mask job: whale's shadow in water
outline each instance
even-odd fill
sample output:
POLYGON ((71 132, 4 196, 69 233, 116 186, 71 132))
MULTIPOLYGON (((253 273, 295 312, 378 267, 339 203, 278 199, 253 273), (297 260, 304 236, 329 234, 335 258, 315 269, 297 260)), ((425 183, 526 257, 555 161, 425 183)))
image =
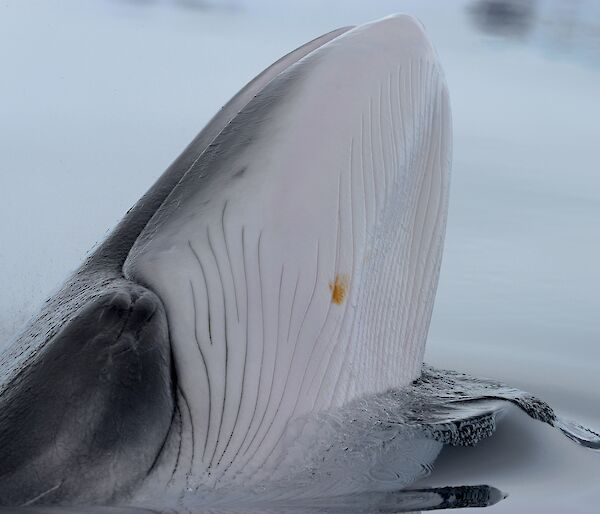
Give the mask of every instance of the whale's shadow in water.
POLYGON ((369 493, 339 497, 316 499, 310 502, 279 504, 242 508, 212 508, 188 506, 181 508, 171 508, 167 510, 160 510, 130 507, 86 507, 83 511, 75 507, 41 507, 23 508, 7 510, 0 508, 0 513, 45 514, 72 514, 84 512, 88 514, 155 514, 159 513, 172 514, 292 514, 302 513, 311 514, 362 513, 401 513, 475 507, 488 507, 502 500, 506 495, 497 489, 486 485, 465 486, 416 489, 377 493, 369 493))

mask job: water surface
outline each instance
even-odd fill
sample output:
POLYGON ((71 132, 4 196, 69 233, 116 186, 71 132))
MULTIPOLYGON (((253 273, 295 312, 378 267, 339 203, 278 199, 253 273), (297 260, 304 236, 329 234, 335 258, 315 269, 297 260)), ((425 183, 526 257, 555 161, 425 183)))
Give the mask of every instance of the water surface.
MULTIPOLYGON (((449 219, 444 259, 426 358, 433 365, 499 379, 537 394, 566 415, 600 428, 600 268, 600 179, 597 153, 600 131, 600 6, 593 0, 370 1, 280 2, 273 0, 186 1, 166 0, 27 1, 0 1, 0 192, 0 268, 2 275, 0 302, 0 343, 8 341, 28 317, 109 230, 223 103, 254 75, 285 52, 334 27, 365 22, 400 10, 420 17, 436 47, 447 76, 453 109, 455 140, 449 219)), ((431 477, 417 487, 488 484, 510 494, 493 508, 493 512, 595 512, 600 456, 578 447, 548 427, 532 425, 516 412, 493 438, 470 450, 446 450, 431 477)))

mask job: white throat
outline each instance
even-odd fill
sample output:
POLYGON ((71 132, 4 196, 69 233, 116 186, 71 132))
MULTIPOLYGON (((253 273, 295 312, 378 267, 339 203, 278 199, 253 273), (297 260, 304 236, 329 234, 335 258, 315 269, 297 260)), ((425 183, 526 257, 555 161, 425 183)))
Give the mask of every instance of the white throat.
POLYGON ((395 16, 353 29, 316 50, 277 76, 244 108, 184 178, 152 220, 124 266, 126 275, 154 289, 166 306, 179 386, 184 426, 187 475, 195 485, 253 481, 256 476, 268 476, 271 466, 285 451, 284 434, 289 421, 310 412, 341 405, 360 396, 407 384, 419 376, 440 266, 447 209, 451 133, 448 95, 436 57, 419 24, 407 16, 395 16))

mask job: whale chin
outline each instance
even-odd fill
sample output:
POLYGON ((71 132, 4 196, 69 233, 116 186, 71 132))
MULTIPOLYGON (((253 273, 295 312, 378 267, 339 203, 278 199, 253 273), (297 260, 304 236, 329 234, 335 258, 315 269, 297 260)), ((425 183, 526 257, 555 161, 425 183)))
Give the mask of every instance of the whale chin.
POLYGON ((406 385, 419 376, 439 272, 446 221, 451 141, 450 110, 445 82, 434 51, 418 22, 407 16, 394 16, 349 30, 318 47, 277 74, 240 110, 190 168, 155 214, 134 245, 124 266, 126 277, 153 290, 165 303, 178 385, 180 455, 190 456, 175 463, 174 476, 195 486, 250 482, 286 452, 285 428, 302 416, 341 406, 358 397, 406 385))

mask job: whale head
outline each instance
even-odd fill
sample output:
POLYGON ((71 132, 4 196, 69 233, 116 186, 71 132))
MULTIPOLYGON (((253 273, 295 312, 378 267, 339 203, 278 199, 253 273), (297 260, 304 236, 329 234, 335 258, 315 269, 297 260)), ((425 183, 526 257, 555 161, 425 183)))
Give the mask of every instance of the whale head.
POLYGON ((437 57, 419 22, 402 14, 357 27, 324 44, 278 74, 238 113, 193 165, 158 210, 135 243, 124 266, 125 276, 155 292, 165 304, 177 377, 184 445, 191 458, 175 465, 174 475, 193 476, 195 485, 253 480, 284 452, 283 434, 291 421, 305 414, 342 405, 360 396, 407 384, 419 376, 440 266, 447 209, 451 133, 448 94, 437 57))

